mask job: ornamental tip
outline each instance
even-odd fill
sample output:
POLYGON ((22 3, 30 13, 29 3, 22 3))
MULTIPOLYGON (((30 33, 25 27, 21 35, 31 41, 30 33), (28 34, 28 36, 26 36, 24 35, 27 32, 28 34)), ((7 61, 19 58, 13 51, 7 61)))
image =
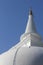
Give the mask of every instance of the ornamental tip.
POLYGON ((29 14, 32 15, 32 9, 30 9, 29 14))

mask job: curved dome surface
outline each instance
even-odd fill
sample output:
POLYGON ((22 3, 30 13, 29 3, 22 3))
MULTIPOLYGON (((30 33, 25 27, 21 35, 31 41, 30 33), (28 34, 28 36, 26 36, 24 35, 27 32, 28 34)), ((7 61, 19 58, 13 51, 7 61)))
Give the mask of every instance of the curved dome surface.
POLYGON ((31 46, 30 48, 28 47, 22 47, 17 51, 15 60, 14 61, 14 65, 43 65, 43 47, 37 47, 31 46))

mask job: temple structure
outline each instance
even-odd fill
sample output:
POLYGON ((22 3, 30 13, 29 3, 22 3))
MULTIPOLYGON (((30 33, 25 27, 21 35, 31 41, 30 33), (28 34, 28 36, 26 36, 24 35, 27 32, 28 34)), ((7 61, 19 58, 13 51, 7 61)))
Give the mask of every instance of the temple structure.
POLYGON ((27 24, 26 29, 24 33, 25 34, 22 34, 20 38, 20 42, 18 43, 16 44, 18 45, 16 45, 7 51, 0 55, 0 65, 43 65, 43 43, 40 35, 37 33, 34 21, 33 16, 32 10, 30 10, 29 13, 28 21, 27 24))

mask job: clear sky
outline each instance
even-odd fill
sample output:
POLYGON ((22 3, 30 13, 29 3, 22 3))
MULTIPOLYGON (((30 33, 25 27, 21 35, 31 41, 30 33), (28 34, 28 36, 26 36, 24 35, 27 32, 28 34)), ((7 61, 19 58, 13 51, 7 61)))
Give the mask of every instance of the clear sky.
POLYGON ((6 51, 19 42, 19 41, 21 34, 23 34, 25 30, 28 18, 28 13, 30 8, 32 7, 34 19, 34 21, 36 25, 37 30, 42 37, 43 37, 43 0, 0 0, 0 53, 2 53, 6 51))

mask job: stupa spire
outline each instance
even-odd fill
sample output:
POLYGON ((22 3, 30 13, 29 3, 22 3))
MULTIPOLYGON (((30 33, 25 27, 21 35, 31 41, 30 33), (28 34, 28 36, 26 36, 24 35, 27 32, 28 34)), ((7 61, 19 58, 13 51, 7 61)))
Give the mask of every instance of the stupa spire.
MULTIPOLYGON (((41 38, 37 32, 36 29, 35 24, 33 18, 33 14, 31 9, 29 12, 29 15, 28 20, 25 32, 22 36, 21 34, 20 40, 29 39, 31 43, 32 40, 32 42, 36 42, 36 40, 39 41, 41 40, 41 38)), ((32 43, 32 45, 33 45, 33 44, 32 43)))
POLYGON ((35 23, 34 23, 32 10, 31 11, 30 9, 29 14, 28 20, 26 28, 25 33, 36 33, 35 23))

